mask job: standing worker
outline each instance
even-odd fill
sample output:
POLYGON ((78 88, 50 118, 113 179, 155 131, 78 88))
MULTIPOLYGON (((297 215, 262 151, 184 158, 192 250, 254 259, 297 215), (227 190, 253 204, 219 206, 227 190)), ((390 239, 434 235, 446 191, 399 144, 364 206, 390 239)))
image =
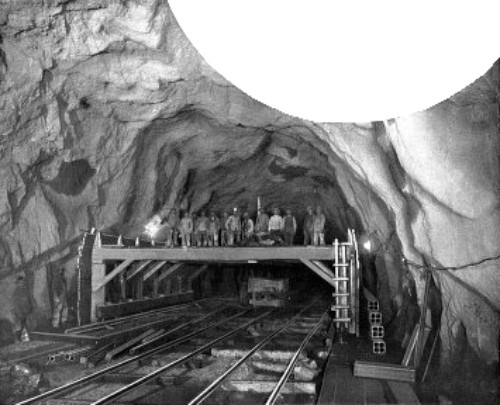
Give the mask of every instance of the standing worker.
POLYGON ((258 208, 258 212, 256 220, 255 229, 256 234, 263 234, 268 232, 269 224, 269 216, 261 209, 263 208, 258 208))
POLYGON ((286 214, 283 219, 283 224, 284 242, 286 246, 292 246, 293 244, 293 240, 296 232, 297 226, 296 220, 292 213, 291 209, 287 209, 286 214))
POLYGON ((211 246, 219 246, 219 233, 221 225, 219 219, 216 215, 214 211, 211 211, 209 220, 208 233, 208 245, 211 246))
POLYGON ((195 226, 195 230, 197 237, 197 246, 199 247, 201 246, 206 247, 208 244, 208 239, 209 221, 206 215, 205 211, 201 211, 201 213, 196 222, 195 226))
POLYGON ((13 308, 14 333, 19 341, 24 341, 23 337, 27 332, 27 325, 28 317, 33 310, 33 306, 31 301, 27 283, 24 274, 17 275, 15 290, 12 298, 13 308))
POLYGON ((272 215, 269 221, 269 232, 272 238, 276 240, 282 240, 282 231, 284 227, 283 220, 282 216, 281 218, 279 207, 278 209, 277 207, 273 209, 273 217, 272 215))
POLYGON ((321 206, 316 208, 316 214, 314 215, 313 226, 313 244, 316 246, 321 245, 325 245, 324 234, 325 216, 322 212, 321 206))
POLYGON ((62 327, 67 321, 68 312, 67 301, 67 287, 66 280, 64 275, 65 269, 63 268, 59 268, 52 272, 51 286, 52 294, 53 307, 52 326, 56 328, 62 327))
POLYGON ((313 236, 314 214, 313 207, 309 206, 306 209, 306 214, 304 220, 304 246, 307 246, 313 243, 313 236))
POLYGON ((242 237, 244 242, 250 241, 253 235, 254 231, 254 225, 253 221, 249 216, 248 212, 243 213, 242 228, 242 237))
POLYGON ((241 226, 240 217, 237 207, 233 209, 233 214, 229 216, 226 222, 226 227, 228 231, 228 245, 232 247, 235 243, 239 243, 240 239, 241 226))
POLYGON ((191 237, 193 230, 193 222, 191 217, 190 216, 188 211, 186 211, 181 221, 180 222, 180 231, 182 243, 183 248, 184 247, 190 247, 191 245, 191 237))
POLYGON ((177 241, 178 233, 177 235, 179 224, 179 219, 177 211, 174 207, 169 212, 167 216, 166 223, 166 247, 173 247, 177 245, 177 241))
POLYGON ((228 212, 224 211, 220 222, 221 234, 220 241, 221 246, 227 246, 229 242, 229 237, 228 228, 226 224, 228 220, 228 212))

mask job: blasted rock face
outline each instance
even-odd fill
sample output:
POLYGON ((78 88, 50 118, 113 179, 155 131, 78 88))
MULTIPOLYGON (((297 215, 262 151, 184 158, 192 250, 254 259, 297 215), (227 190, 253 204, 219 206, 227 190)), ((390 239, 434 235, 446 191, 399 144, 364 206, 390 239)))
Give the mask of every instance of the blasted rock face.
MULTIPOLYGON (((258 194, 267 209, 275 205, 292 208, 300 223, 306 205, 322 205, 327 216, 329 239, 344 239, 347 227, 376 238, 378 249, 372 253, 378 276, 378 292, 386 320, 397 314, 403 273, 413 274, 421 303, 423 289, 420 266, 424 258, 435 267, 457 267, 499 255, 497 243, 500 226, 498 215, 498 66, 465 90, 427 111, 383 123, 351 124, 321 124, 290 117, 250 98, 211 69, 187 40, 164 0, 122 2, 101 0, 83 1, 3 1, 0 7, 0 298, 1 318, 11 319, 15 273, 24 272, 28 274, 31 298, 42 318, 51 312, 45 267, 50 263, 65 266, 70 279, 75 266, 76 250, 82 230, 93 226, 134 237, 152 215, 168 206, 193 211, 212 208, 220 212, 236 206, 254 212, 258 194), (417 265, 403 266, 402 257, 417 265)), ((442 296, 442 325, 462 325, 469 345, 486 361, 497 361, 499 290, 498 261, 492 260, 460 270, 432 272, 442 296)), ((443 354, 455 352, 455 339, 444 339, 443 354)))

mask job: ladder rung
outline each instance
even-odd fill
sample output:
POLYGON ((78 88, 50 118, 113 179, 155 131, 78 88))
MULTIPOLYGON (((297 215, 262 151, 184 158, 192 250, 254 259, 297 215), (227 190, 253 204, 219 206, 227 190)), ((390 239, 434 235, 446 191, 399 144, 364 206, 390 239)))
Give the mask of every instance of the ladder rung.
POLYGON ((350 296, 350 293, 332 293, 332 297, 346 297, 350 296))
POLYGON ((332 266, 335 267, 348 267, 349 265, 349 263, 340 263, 336 264, 334 262, 332 266))
POLYGON ((349 281, 349 277, 335 277, 331 279, 333 280, 331 281, 349 281))
POLYGON ((351 318, 336 318, 338 319, 334 319, 333 322, 336 323, 350 322, 351 320, 351 318))
POLYGON ((332 307, 331 305, 331 310, 344 309, 349 309, 350 307, 350 305, 333 305, 332 307))

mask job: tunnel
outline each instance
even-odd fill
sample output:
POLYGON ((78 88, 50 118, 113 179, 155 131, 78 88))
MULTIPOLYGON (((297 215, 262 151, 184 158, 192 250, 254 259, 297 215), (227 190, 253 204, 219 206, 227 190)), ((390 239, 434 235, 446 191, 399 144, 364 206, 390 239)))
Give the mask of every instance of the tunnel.
MULTIPOLYGON (((320 207, 325 215, 325 249, 347 241, 352 231, 356 235, 360 288, 359 307, 361 328, 369 328, 369 302, 376 302, 385 330, 388 351, 403 356, 416 324, 429 328, 422 363, 416 370, 415 392, 423 403, 436 403, 447 398, 456 403, 494 403, 498 396, 500 314, 499 107, 499 62, 464 89, 428 109, 406 116, 368 123, 318 123, 290 116, 251 98, 214 71, 186 38, 165 0, 109 2, 97 1, 33 1, 4 1, 0 6, 0 196, 0 365, 9 371, 19 345, 35 345, 31 333, 62 333, 52 326, 58 291, 67 289, 65 328, 83 327, 79 310, 93 295, 90 279, 97 269, 93 254, 96 234, 107 244, 166 251, 164 238, 149 238, 144 228, 156 216, 163 220, 174 207, 179 214, 230 213, 235 209, 255 220, 258 206, 271 216, 274 209, 291 210, 297 225, 291 250, 306 252, 303 233, 307 207, 320 207), (88 270, 88 278, 82 282, 82 265, 88 270)), ((333 302, 331 285, 299 260, 268 261, 259 259, 209 263, 192 285, 192 300, 217 299, 248 306, 247 285, 249 278, 289 281, 289 294, 281 298, 288 309, 315 296, 327 306, 333 302)), ((24 391, 18 397, 2 387, 2 401, 20 400, 57 384, 57 377, 45 377, 40 384, 19 383, 24 391)), ((112 280, 102 301, 113 305, 136 297, 132 286, 121 295, 118 278, 112 280)), ((102 261, 103 278, 110 275, 126 259, 102 261)), ((186 278, 205 263, 189 263, 184 268, 186 278)), ((145 284, 144 295, 152 295, 153 285, 145 284)), ((325 376, 319 387, 331 384, 325 376)))

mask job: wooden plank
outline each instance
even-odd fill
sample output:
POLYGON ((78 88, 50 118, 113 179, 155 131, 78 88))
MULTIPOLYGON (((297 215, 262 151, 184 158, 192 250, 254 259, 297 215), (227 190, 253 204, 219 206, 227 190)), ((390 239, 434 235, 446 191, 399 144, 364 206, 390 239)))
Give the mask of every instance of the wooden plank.
POLYGON ((350 405, 359 404, 366 404, 363 385, 364 383, 364 379, 357 379, 353 377, 351 367, 339 366, 335 365, 335 360, 333 356, 330 356, 324 375, 322 384, 317 403, 319 405, 350 404, 350 405))
POLYGON ((300 261, 301 259, 316 260, 333 260, 334 249, 328 246, 308 247, 299 246, 287 247, 219 247, 215 248, 211 247, 184 248, 172 248, 168 249, 160 248, 141 248, 131 247, 119 249, 108 248, 104 246, 101 248, 93 250, 93 257, 97 260, 153 260, 205 262, 248 262, 248 260, 295 260, 300 261))
POLYGON ((415 369, 395 364, 358 361, 354 361, 354 376, 359 377, 401 381, 408 382, 415 382, 416 376, 415 369))
POLYGON ((171 275, 178 270, 185 264, 182 263, 179 263, 175 264, 160 274, 157 280, 159 282, 160 282, 171 275))
POLYGON ((331 285, 334 286, 335 282, 336 281, 332 278, 327 274, 326 274, 310 260, 306 259, 300 259, 300 261, 324 280, 331 285))
POLYGON ((110 362, 116 355, 121 353, 135 344, 140 342, 145 338, 146 338, 154 333, 156 331, 153 329, 149 329, 147 330, 141 334, 131 339, 119 346, 113 349, 106 353, 105 358, 105 362, 110 362))
POLYGON ((386 381, 392 393, 398 404, 413 405, 420 405, 420 402, 416 394, 410 384, 401 382, 393 381, 386 381))
POLYGON ((193 281, 205 271, 207 270, 209 266, 208 265, 204 265, 202 266, 189 276, 188 281, 189 279, 189 285, 191 285, 193 281))
MULTIPOLYGON (((103 375, 100 379, 105 383, 115 383, 127 385, 132 383, 142 377, 144 377, 144 374, 130 372, 124 373, 115 372, 111 372, 103 375)), ((162 386, 166 386, 174 384, 180 382, 181 378, 177 375, 160 375, 155 379, 147 381, 143 384, 150 385, 154 385, 158 384, 162 386)))
POLYGON ((317 260, 312 260, 313 263, 327 275, 332 278, 334 278, 334 274, 331 269, 330 269, 327 267, 321 262, 317 260))
MULTIPOLYGON (((421 329, 418 323, 414 329, 410 338, 402 363, 403 366, 408 367, 413 359, 413 364, 416 368, 418 366, 415 362, 416 347, 419 340, 419 336, 421 329)), ((422 341, 424 348, 431 330, 428 326, 425 326, 423 333, 424 335, 422 341)))
POLYGON ((105 289, 97 288, 103 281, 105 277, 105 264, 101 261, 93 261, 92 265, 91 278, 91 290, 90 309, 90 313, 89 317, 91 322, 96 322, 97 318, 96 307, 99 305, 103 305, 105 301, 105 289))
POLYGON ((128 274, 127 275, 126 279, 128 281, 138 274, 150 264, 154 260, 148 260, 141 262, 138 267, 128 274))
POLYGON ((368 302, 369 301, 378 302, 378 299, 365 287, 363 287, 363 292, 364 296, 368 302))
POLYGON ((94 285, 93 286, 93 290, 94 292, 99 290, 103 287, 116 276, 126 269, 134 260, 135 259, 128 259, 115 268, 101 280, 94 285))
POLYGON ((10 363, 17 363, 40 357, 49 355, 54 353, 72 349, 78 347, 74 344, 63 344, 60 342, 56 342, 32 348, 31 349, 18 352, 1 354, 0 361, 10 363))
POLYGON ((193 293, 190 292, 180 294, 167 296, 154 299, 145 299, 122 303, 105 305, 97 307, 96 311, 101 319, 108 319, 146 311, 167 306, 188 302, 193 300, 193 293))
POLYGON ((82 345, 96 344, 100 342, 101 337, 70 334, 63 334, 44 332, 30 332, 30 336, 33 340, 50 341, 65 342, 70 343, 74 343, 82 345))
POLYGON ((162 267, 166 264, 166 261, 160 261, 160 262, 154 265, 143 277, 143 281, 145 281, 149 279, 152 276, 162 267))
MULTIPOLYGON (((230 380, 225 382, 221 385, 221 389, 225 391, 249 392, 260 393, 271 393, 276 385, 278 381, 264 381, 242 380, 230 380)), ((295 381, 285 383, 280 393, 281 394, 305 394, 316 395, 316 383, 312 382, 305 382, 295 381)))

